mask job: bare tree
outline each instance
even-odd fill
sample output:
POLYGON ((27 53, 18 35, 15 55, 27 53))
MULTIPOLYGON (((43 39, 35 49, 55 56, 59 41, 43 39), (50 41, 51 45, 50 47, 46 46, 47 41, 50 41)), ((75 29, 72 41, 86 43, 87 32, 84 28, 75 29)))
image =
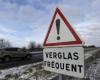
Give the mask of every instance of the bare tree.
POLYGON ((27 51, 27 49, 24 45, 22 48, 23 51, 27 51))
POLYGON ((4 39, 0 39, 0 48, 2 48, 11 47, 11 43, 8 41, 4 39))
POLYGON ((35 47, 36 49, 36 42, 32 41, 31 41, 28 46, 29 51, 30 50, 34 50, 35 47))
POLYGON ((9 41, 5 41, 5 47, 11 47, 11 43, 9 41))
POLYGON ((37 44, 37 48, 42 48, 42 45, 41 44, 37 44))

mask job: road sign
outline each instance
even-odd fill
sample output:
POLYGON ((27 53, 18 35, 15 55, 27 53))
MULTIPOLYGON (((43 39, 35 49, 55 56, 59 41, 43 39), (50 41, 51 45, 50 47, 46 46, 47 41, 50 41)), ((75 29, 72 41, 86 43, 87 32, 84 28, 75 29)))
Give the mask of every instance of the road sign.
POLYGON ((44 68, 45 70, 58 73, 72 76, 82 78, 84 77, 84 51, 83 46, 82 48, 83 43, 79 36, 72 27, 66 19, 60 10, 57 8, 55 12, 51 23, 46 36, 44 43, 43 58, 44 56, 44 65, 45 63, 44 68))
POLYGON ((83 78, 84 76, 84 51, 82 47, 68 47, 66 48, 46 48, 43 50, 44 64, 44 69, 48 71, 54 72, 67 75, 76 77, 83 78))
POLYGON ((58 46, 56 47, 61 46, 67 46, 71 45, 74 46, 72 45, 76 46, 79 45, 77 46, 82 45, 82 41, 78 35, 69 23, 64 16, 61 11, 57 8, 55 12, 51 23, 48 30, 44 43, 44 46, 58 46))

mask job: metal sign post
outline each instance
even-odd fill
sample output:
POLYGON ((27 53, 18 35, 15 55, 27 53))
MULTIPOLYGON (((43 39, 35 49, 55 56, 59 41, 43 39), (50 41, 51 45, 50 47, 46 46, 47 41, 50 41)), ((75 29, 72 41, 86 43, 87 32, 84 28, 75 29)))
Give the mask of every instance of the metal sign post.
POLYGON ((62 80, 62 74, 59 74, 59 80, 62 80))

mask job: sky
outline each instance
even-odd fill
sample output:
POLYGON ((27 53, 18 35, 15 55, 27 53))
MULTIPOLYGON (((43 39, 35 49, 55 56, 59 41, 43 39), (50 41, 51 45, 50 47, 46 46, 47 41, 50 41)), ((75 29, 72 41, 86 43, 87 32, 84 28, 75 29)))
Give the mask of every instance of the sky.
POLYGON ((52 19, 52 17, 55 11, 56 7, 59 7, 69 22, 76 30, 81 36, 86 45, 93 45, 100 46, 100 0, 0 0, 0 38, 6 39, 7 40, 11 42, 13 46, 17 46, 21 47, 26 46, 28 45, 30 41, 36 41, 34 42, 43 44, 44 39, 48 28, 52 19))

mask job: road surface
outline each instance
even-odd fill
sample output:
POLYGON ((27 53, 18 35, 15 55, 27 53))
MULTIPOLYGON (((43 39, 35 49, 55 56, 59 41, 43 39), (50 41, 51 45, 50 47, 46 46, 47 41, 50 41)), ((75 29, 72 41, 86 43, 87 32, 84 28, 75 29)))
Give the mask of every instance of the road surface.
POLYGON ((29 60, 25 59, 14 59, 10 62, 4 62, 0 61, 0 70, 3 69, 11 68, 17 66, 15 67, 19 66, 33 63, 38 62, 44 61, 43 60, 43 53, 39 51, 40 52, 33 52, 32 55, 32 59, 29 60))

